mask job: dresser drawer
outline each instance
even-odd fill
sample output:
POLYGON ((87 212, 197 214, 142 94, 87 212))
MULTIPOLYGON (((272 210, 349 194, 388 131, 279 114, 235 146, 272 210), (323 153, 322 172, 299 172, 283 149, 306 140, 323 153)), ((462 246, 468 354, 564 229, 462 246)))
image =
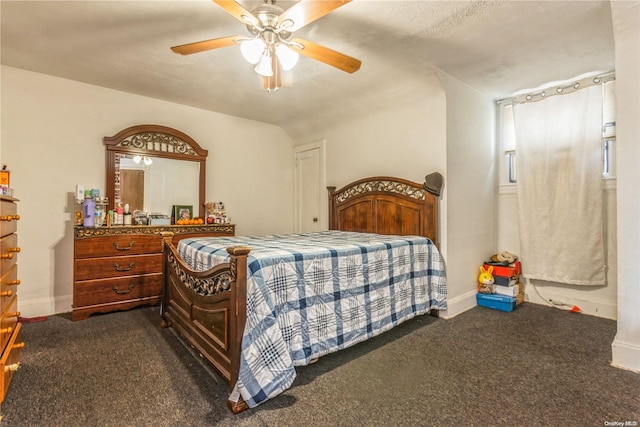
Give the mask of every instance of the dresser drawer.
POLYGON ((154 255, 143 255, 116 257, 84 259, 79 259, 75 261, 75 281, 100 279, 121 277, 162 272, 162 254, 154 255))
POLYGON ((0 348, 4 349, 16 328, 16 326, 18 323, 18 318, 20 314, 17 310, 17 298, 15 295, 8 304, 6 308, 2 313, 2 316, 0 320, 0 348))
POLYGON ((117 302, 135 299, 152 297, 161 295, 163 286, 162 273, 134 276, 116 279, 106 279, 85 281, 76 283, 74 287, 74 306, 79 307, 117 302))
POLYGON ((20 283, 19 279, 17 279, 18 265, 14 265, 7 271, 1 271, 4 273, 0 279, 0 313, 4 312, 5 309, 8 305, 11 300, 17 293, 17 288, 20 283))
POLYGON ((87 258, 111 256, 120 256, 161 253, 162 251, 161 235, 151 234, 146 235, 142 234, 103 236, 76 239, 75 244, 75 258, 87 258))
POLYGON ((22 340, 21 333, 21 325, 19 322, 16 326, 14 331, 0 359, 0 402, 3 402, 6 395, 14 373, 20 365, 20 353, 25 344, 22 340))
POLYGON ((19 220, 19 216, 17 214, 17 204, 12 202, 6 201, 2 200, 4 201, 0 201, 0 236, 4 236, 8 234, 14 233, 17 229, 17 221, 19 220))
POLYGON ((15 264, 17 260, 17 256, 21 249, 17 245, 17 234, 11 234, 1 238, 0 241, 0 257, 1 271, 3 272, 8 271, 11 266, 15 264))

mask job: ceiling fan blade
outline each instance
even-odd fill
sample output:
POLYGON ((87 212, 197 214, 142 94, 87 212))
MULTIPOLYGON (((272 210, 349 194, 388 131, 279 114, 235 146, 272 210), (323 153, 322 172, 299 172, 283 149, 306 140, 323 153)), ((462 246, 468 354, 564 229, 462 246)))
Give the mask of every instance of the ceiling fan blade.
POLYGON ((306 25, 322 17, 336 9, 352 1, 353 0, 328 0, 324 1, 300 1, 293 6, 282 13, 279 18, 279 24, 281 27, 283 23, 288 20, 292 21, 291 26, 287 26, 285 27, 288 32, 293 32, 306 25))
POLYGON ((228 36, 230 37, 219 38, 201 41, 182 45, 178 46, 171 47, 172 51, 179 54, 186 55, 192 54, 224 47, 230 46, 234 44, 236 40, 242 39, 247 37, 237 36, 228 36))
POLYGON ((237 19, 245 24, 249 24, 254 25, 259 22, 254 16, 241 5, 235 1, 229 0, 211 0, 215 3, 237 19))
POLYGON ((361 65, 361 61, 354 58, 333 50, 306 40, 296 38, 291 41, 290 47, 300 54, 310 58, 332 66, 349 73, 353 73, 359 70, 361 65), (298 48, 296 44, 303 45, 302 49, 298 48))

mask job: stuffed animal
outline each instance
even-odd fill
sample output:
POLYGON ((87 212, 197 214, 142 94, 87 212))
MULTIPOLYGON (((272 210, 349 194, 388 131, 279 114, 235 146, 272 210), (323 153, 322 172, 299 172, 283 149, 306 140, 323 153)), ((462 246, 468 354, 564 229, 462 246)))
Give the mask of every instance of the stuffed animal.
POLYGON ((480 274, 478 278, 479 287, 478 291, 481 293, 493 293, 494 278, 492 274, 493 270, 493 266, 489 266, 486 270, 484 266, 480 266, 480 274))

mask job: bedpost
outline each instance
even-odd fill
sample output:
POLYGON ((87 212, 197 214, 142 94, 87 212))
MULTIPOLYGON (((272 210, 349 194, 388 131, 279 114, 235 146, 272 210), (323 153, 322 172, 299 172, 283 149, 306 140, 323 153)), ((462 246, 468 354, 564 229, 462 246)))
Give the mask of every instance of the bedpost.
POLYGON ((232 391, 227 402, 228 408, 234 413, 238 413, 248 409, 247 403, 243 400, 236 388, 236 384, 239 376, 242 341, 246 319, 246 305, 247 299, 246 295, 247 275, 247 258, 250 248, 239 246, 226 248, 230 258, 230 266, 232 282, 231 293, 232 291, 231 302, 235 301, 231 308, 232 312, 230 322, 231 346, 230 357, 231 361, 230 378, 230 384, 232 391))
POLYGON ((336 188, 335 186, 328 186, 327 189, 329 193, 328 197, 329 197, 328 207, 329 211, 329 215, 328 228, 331 230, 337 230, 337 224, 333 223, 336 221, 335 204, 335 197, 334 195, 336 188))
MULTIPOLYGON (((164 315, 168 307, 169 297, 168 279, 167 262, 167 256, 163 253, 163 265, 162 269, 163 273, 163 289, 161 301, 160 314, 162 319, 160 325, 163 329, 171 326, 170 322, 166 319, 165 315, 164 315)), ((161 237, 163 252, 166 252, 168 249, 168 245, 172 244, 174 233, 172 232, 161 232, 161 237)))

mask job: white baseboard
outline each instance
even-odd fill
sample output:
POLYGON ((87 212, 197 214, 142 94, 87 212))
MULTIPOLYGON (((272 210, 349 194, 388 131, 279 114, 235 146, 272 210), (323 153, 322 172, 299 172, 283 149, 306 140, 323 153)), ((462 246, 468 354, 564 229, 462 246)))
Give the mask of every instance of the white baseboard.
POLYGON ((20 312, 20 316, 25 318, 46 316, 69 312, 72 310, 72 303, 73 299, 72 295, 71 295, 52 298, 43 298, 27 300, 19 296, 18 299, 18 308, 20 312))
POLYGON ((472 290, 468 292, 459 296, 452 298, 448 298, 447 304, 448 309, 439 311, 439 317, 445 319, 449 319, 454 317, 466 311, 471 309, 477 305, 476 296, 477 290, 472 290))
POLYGON ((640 373, 640 345, 622 341, 616 337, 612 345, 612 360, 611 365, 615 367, 640 373))
POLYGON ((536 291, 528 283, 525 287, 525 301, 548 306, 551 305, 546 301, 556 301, 564 305, 556 305, 557 308, 569 310, 574 306, 579 307, 582 314, 613 320, 617 320, 617 302, 612 302, 600 300, 589 300, 569 297, 557 294, 550 293, 545 288, 544 293, 544 300, 536 291))
MULTIPOLYGON (((610 302, 597 300, 587 300, 572 298, 567 298, 566 296, 547 294, 545 292, 545 298, 563 302, 566 306, 559 306, 558 309, 569 309, 574 306, 578 306, 583 314, 609 319, 617 320, 617 304, 610 302)), ((439 312, 439 317, 446 319, 452 318, 476 306, 477 305, 475 289, 456 297, 447 300, 448 308, 439 312)), ((550 305, 533 290, 529 291, 525 288, 525 301, 536 304, 545 305, 550 305)))

